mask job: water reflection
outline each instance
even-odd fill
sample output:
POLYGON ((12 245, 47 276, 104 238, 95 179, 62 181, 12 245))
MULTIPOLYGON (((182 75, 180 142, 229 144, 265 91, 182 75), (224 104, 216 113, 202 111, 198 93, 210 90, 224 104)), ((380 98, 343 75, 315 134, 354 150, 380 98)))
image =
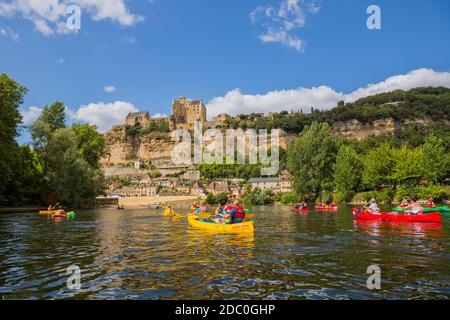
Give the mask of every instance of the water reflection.
POLYGON ((391 237, 396 236, 405 236, 415 238, 440 237, 444 236, 442 223, 389 223, 377 221, 355 221, 354 224, 359 231, 367 234, 373 236, 387 236, 391 237))
POLYGON ((294 213, 285 207, 257 207, 252 210, 255 214, 255 233, 238 235, 211 233, 207 231, 190 228, 185 218, 177 221, 162 216, 162 212, 157 210, 98 210, 78 213, 75 219, 57 221, 33 214, 0 216, 0 294, 7 298, 77 298, 100 299, 203 299, 226 298, 257 299, 297 299, 436 298, 449 297, 449 224, 390 224, 379 222, 354 222, 349 208, 343 208, 336 212, 322 212, 294 213), (365 286, 367 266, 378 263, 383 269, 383 290, 379 292, 370 291, 365 286), (65 269, 72 264, 80 266, 82 273, 82 290, 76 293, 65 288, 65 269))

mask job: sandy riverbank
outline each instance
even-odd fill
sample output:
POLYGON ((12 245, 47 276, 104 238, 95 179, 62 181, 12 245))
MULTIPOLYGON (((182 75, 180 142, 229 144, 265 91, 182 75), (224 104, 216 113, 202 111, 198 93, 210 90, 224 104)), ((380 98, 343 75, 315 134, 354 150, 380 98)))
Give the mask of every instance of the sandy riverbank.
POLYGON ((161 203, 182 204, 186 204, 187 207, 193 202, 195 202, 198 198, 198 196, 151 196, 147 197, 135 197, 119 198, 119 204, 120 204, 126 207, 140 207, 146 205, 161 203))

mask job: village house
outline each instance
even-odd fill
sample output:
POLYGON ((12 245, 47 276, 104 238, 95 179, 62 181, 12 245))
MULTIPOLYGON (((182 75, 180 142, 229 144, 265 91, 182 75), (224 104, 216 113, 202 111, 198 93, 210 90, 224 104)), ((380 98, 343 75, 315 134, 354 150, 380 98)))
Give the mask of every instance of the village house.
POLYGON ((154 185, 152 186, 126 186, 119 189, 114 190, 112 194, 124 197, 140 197, 155 196, 157 195, 159 190, 158 186, 154 185))
POLYGON ((252 187, 252 189, 257 188, 264 190, 270 190, 274 193, 289 193, 292 189, 292 184, 290 179, 287 175, 283 175, 279 177, 261 178, 255 178, 248 180, 252 187))
POLYGON ((243 188, 239 186, 234 186, 230 188, 230 196, 237 199, 241 198, 244 194, 243 188))
POLYGON ((227 195, 230 191, 230 189, 228 183, 225 181, 221 182, 212 182, 207 186, 205 187, 205 191, 206 191, 215 195, 222 193, 227 193, 227 195))
POLYGON ((193 171, 188 171, 184 173, 181 177, 183 179, 188 180, 197 181, 199 180, 201 176, 200 175, 200 171, 196 170, 191 170, 193 171))
POLYGON ((217 115, 219 116, 213 117, 212 121, 217 124, 218 124, 222 123, 231 118, 231 116, 225 113, 220 113, 222 114, 217 115))
POLYGON ((182 185, 177 185, 175 188, 176 191, 180 193, 186 194, 190 194, 191 192, 191 188, 190 186, 182 185))
POLYGON ((191 195, 203 196, 205 194, 205 190, 202 184, 198 182, 195 182, 191 189, 191 195))
POLYGON ((126 124, 130 126, 134 126, 138 124, 139 124, 143 127, 147 125, 150 121, 150 114, 146 111, 139 111, 141 112, 137 112, 129 113, 126 118, 126 124))

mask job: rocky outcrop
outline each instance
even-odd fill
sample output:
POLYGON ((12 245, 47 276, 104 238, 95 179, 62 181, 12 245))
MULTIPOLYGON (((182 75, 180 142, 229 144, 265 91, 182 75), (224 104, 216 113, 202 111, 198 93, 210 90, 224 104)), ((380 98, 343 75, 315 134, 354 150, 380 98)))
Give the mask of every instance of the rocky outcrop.
MULTIPOLYGON (((166 162, 170 160, 172 151, 176 143, 171 140, 171 133, 152 132, 144 135, 139 135, 133 136, 127 135, 125 126, 116 126, 109 130, 105 135, 109 151, 108 155, 102 159, 102 165, 106 167, 124 164, 136 160, 150 160, 157 168, 160 161, 166 162)), ((392 133, 396 130, 401 129, 406 125, 415 124, 426 124, 432 122, 432 119, 424 118, 410 120, 403 122, 397 122, 392 118, 385 118, 387 119, 378 120, 368 124, 354 120, 343 122, 337 122, 332 125, 332 134, 339 135, 350 138, 362 139, 373 135, 377 136, 383 134, 392 133)), ((298 134, 286 134, 283 130, 280 133, 280 147, 286 150, 288 146, 298 134)), ((214 136, 204 139, 204 146, 208 146, 212 149, 215 149, 216 140, 214 136)), ((248 144, 246 151, 248 153, 248 144)), ((225 140, 225 133, 223 137, 225 140)))
POLYGON ((397 130, 403 129, 406 125, 417 124, 427 124, 433 122, 432 119, 427 118, 423 118, 413 119, 402 122, 397 122, 392 118, 388 118, 375 121, 371 123, 362 123, 354 119, 349 121, 343 122, 337 122, 332 125, 332 133, 336 135, 340 135, 348 138, 363 139, 369 136, 380 136, 378 135, 393 133, 397 130))
MULTIPOLYGON (((127 135, 125 126, 116 126, 104 134, 108 145, 108 155, 103 158, 101 162, 104 167, 110 167, 125 164, 135 160, 150 160, 155 167, 160 167, 160 161, 165 162, 165 159, 170 159, 172 151, 176 143, 171 140, 171 133, 152 132, 144 135, 139 135, 133 136, 127 135)), ((282 131, 280 133, 280 147, 286 150, 288 143, 297 135, 288 135, 282 131)), ((215 150, 215 144, 218 142, 215 136, 204 137, 204 147, 208 147, 215 150)), ((225 134, 222 135, 224 146, 225 153, 225 134)), ((248 140, 247 138, 246 152, 248 152, 248 140)))
POLYGON ((151 133, 140 136, 131 136, 126 134, 125 126, 116 126, 106 133, 105 133, 108 149, 108 155, 102 159, 102 166, 110 166, 123 164, 135 160, 151 160, 163 158, 170 158, 171 152, 175 144, 171 139, 170 134, 164 133, 151 133))

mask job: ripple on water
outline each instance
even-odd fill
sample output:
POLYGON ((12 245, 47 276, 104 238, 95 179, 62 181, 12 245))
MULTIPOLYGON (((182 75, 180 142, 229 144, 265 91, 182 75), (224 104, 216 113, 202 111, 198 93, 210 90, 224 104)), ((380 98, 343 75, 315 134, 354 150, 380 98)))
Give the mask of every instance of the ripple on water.
POLYGON ((99 210, 79 213, 73 221, 56 221, 34 214, 0 216, 0 293, 7 298, 36 299, 82 298, 97 299, 208 299, 212 298, 245 299, 439 299, 450 297, 449 266, 450 259, 449 240, 449 223, 435 226, 411 225, 368 224, 354 223, 349 207, 334 213, 321 213, 312 211, 305 215, 294 215, 287 208, 279 207, 254 208, 256 233, 252 236, 216 235, 189 228, 185 220, 173 222, 161 216, 161 211, 151 210, 99 210), (376 292, 366 289, 366 268, 373 263, 382 268, 382 290, 376 292), (76 292, 66 289, 67 278, 66 268, 73 264, 81 267, 82 289, 76 292))

